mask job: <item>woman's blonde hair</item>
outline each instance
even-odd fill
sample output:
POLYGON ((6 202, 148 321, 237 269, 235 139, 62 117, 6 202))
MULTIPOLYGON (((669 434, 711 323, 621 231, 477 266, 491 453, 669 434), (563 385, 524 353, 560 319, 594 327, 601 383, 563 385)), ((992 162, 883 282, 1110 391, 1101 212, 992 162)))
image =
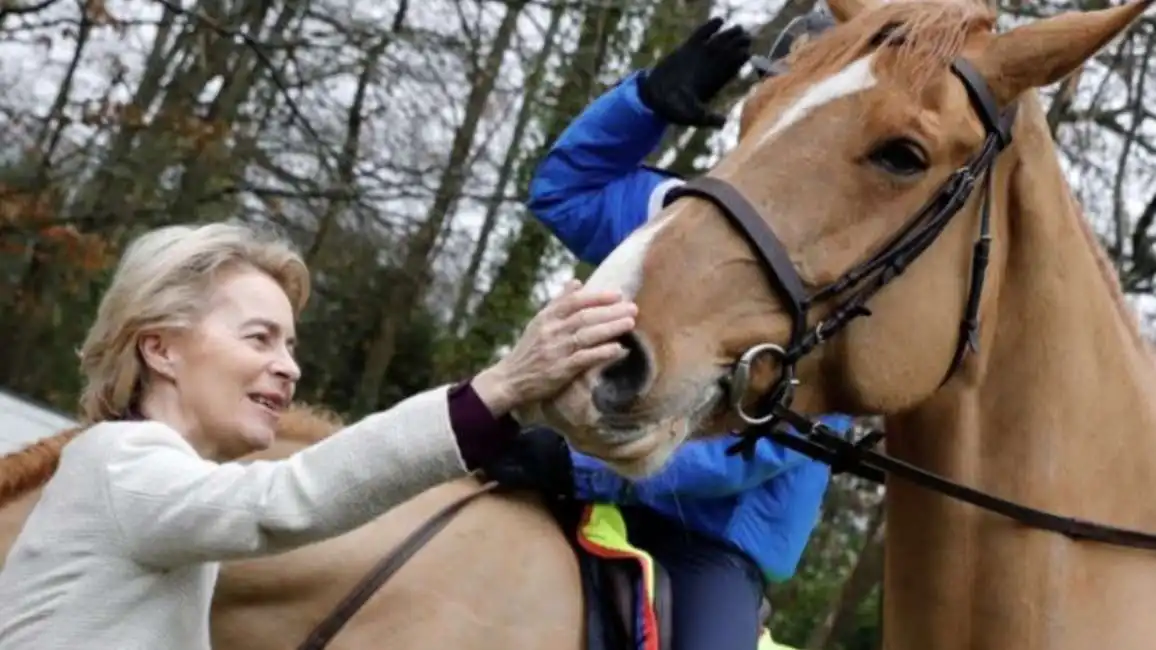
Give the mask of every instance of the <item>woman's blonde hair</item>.
POLYGON ((153 230, 133 240, 124 252, 80 352, 81 368, 87 382, 80 399, 80 417, 86 424, 126 417, 137 405, 144 382, 144 365, 137 348, 141 335, 150 329, 192 327, 205 305, 212 283, 221 272, 250 267, 270 275, 285 291, 296 313, 300 313, 309 296, 310 282, 304 261, 288 242, 263 229, 232 223, 216 223, 198 226, 174 225, 153 230))

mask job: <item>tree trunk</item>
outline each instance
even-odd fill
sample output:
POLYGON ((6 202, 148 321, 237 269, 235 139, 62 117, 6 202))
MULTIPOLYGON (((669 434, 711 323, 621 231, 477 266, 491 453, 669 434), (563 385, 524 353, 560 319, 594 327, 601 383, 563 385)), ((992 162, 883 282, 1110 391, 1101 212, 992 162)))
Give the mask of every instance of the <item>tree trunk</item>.
POLYGON ((858 608, 880 582, 882 575, 883 553, 883 508, 880 504, 875 507, 870 516, 867 533, 853 569, 845 580, 838 596, 830 602, 826 613, 810 634, 805 647, 809 650, 835 650, 838 642, 853 629, 858 608))
POLYGON ((526 4, 526 0, 507 3, 506 14, 498 28, 485 63, 467 98, 463 119, 455 134, 441 179, 427 218, 407 242, 399 279, 390 286, 382 302, 375 334, 366 353, 366 361, 359 384, 356 408, 370 411, 377 403, 384 378, 395 353, 398 332, 420 303, 431 280, 430 275, 431 254, 445 222, 458 201, 466 177, 469 152, 505 55, 515 33, 518 18, 526 4))
MULTIPOLYGON (((208 80, 220 74, 223 81, 203 120, 194 114, 193 103, 199 91, 186 97, 187 107, 183 109, 207 133, 202 146, 188 147, 183 154, 184 171, 179 184, 168 203, 175 214, 196 213, 202 220, 217 221, 235 214, 239 202, 236 193, 223 190, 234 186, 243 178, 251 162, 247 157, 239 155, 227 136, 239 120, 268 63, 245 43, 227 43, 214 37, 212 47, 221 52, 215 68, 206 70, 208 80)), ((241 6, 232 23, 249 34, 265 34, 265 40, 280 39, 300 11, 291 3, 282 7, 268 31, 261 29, 275 5, 264 3, 254 3, 241 6)))
MULTIPOLYGON (((532 290, 540 281, 545 261, 550 257, 551 246, 556 244, 548 230, 530 215, 526 215, 517 233, 508 240, 503 261, 496 273, 492 286, 483 296, 468 330, 460 344, 459 362, 464 367, 476 367, 490 359, 496 349, 516 339, 522 326, 534 313, 532 290)), ((567 126, 602 89, 596 80, 620 37, 618 27, 623 15, 621 8, 604 5, 589 5, 585 12, 576 51, 563 68, 551 93, 553 110, 547 117, 542 148, 535 155, 524 160, 518 175, 521 194, 525 192, 537 165, 567 126)))
POLYGON ((552 10, 550 22, 543 36, 544 47, 535 58, 524 85, 524 97, 516 119, 510 143, 498 172, 498 179, 493 192, 486 204, 486 213, 466 270, 460 282, 447 333, 452 337, 458 334, 468 313, 470 299, 477 288, 477 277, 491 237, 501 215, 508 186, 513 176, 525 134, 534 114, 535 100, 540 91, 549 58, 553 53, 556 39, 565 11, 564 6, 558 5, 552 10))
POLYGON ((343 192, 343 196, 330 200, 326 210, 319 220, 316 234, 304 257, 311 267, 315 264, 323 251, 337 218, 348 206, 355 186, 355 166, 360 157, 360 138, 364 119, 362 113, 370 80, 381 58, 402 29, 409 7, 409 0, 401 0, 395 13, 389 33, 379 39, 367 53, 359 78, 354 98, 348 113, 345 139, 337 166, 337 189, 343 192))

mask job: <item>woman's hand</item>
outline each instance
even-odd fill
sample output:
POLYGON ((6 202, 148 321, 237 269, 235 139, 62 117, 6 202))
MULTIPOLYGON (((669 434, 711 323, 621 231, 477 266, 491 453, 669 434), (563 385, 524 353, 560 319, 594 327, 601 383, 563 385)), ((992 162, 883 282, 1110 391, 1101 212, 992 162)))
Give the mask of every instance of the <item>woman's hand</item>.
POLYGON ((495 416, 500 416, 523 404, 540 400, 553 395, 588 369, 623 358, 627 351, 614 339, 634 329, 637 307, 614 291, 585 291, 578 280, 570 280, 560 295, 553 300, 530 321, 509 354, 493 366, 477 375, 472 384, 474 390, 495 416))

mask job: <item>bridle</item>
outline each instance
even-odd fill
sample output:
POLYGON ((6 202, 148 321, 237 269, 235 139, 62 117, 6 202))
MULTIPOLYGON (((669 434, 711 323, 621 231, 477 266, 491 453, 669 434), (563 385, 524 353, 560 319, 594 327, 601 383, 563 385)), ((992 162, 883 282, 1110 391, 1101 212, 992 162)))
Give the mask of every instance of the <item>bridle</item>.
MULTIPOLYGON (((785 347, 767 342, 752 347, 742 354, 727 382, 732 407, 749 426, 773 429, 789 409, 797 381, 795 367, 800 360, 855 319, 870 314, 867 301, 902 273, 934 242, 969 199, 978 180, 983 179, 984 189, 979 236, 973 250, 971 284, 956 352, 944 376, 945 383, 959 367, 969 351, 978 349, 978 309, 990 248, 990 170, 998 154, 1010 144, 1018 105, 1014 103, 1001 113, 986 81, 966 59, 958 58, 950 64, 952 72, 961 80, 985 129, 985 138, 978 152, 967 163, 955 170, 925 204, 878 252, 831 283, 810 295, 778 237, 738 189, 724 180, 708 176, 698 177, 666 193, 666 205, 687 196, 709 200, 737 226, 757 253, 768 279, 783 300, 791 319, 791 338, 785 347), (761 401, 767 412, 759 417, 746 412, 742 402, 749 389, 752 364, 765 355, 779 361, 780 375, 767 395, 761 401), (807 316, 811 306, 840 298, 826 318, 809 328, 807 316)), ((891 37, 892 30, 886 30, 875 39, 880 44, 891 37)), ((783 71, 782 66, 768 70, 771 74, 783 71)))
MULTIPOLYGON (((978 351, 978 315, 990 247, 991 168, 999 154, 1010 144, 1018 106, 1013 102, 1001 112, 989 84, 968 60, 959 57, 949 67, 966 89, 971 105, 985 128, 985 140, 968 162, 954 171, 915 215, 880 250, 830 284, 810 294, 778 237, 739 190, 724 180, 707 176, 695 178, 667 192, 665 205, 690 196, 711 202, 743 235, 755 252, 768 280, 786 306, 792 324, 788 344, 760 343, 742 353, 725 382, 731 407, 748 426, 730 451, 750 456, 762 437, 832 466, 834 473, 847 472, 880 484, 890 474, 1029 525, 1073 538, 1156 550, 1156 535, 1062 516, 1011 502, 971 488, 872 449, 884 435, 875 430, 852 440, 790 408, 798 381, 795 367, 802 358, 844 329, 852 320, 871 314, 866 302, 903 272, 933 243, 970 198, 980 180, 983 184, 979 231, 972 253, 970 285, 955 353, 941 381, 941 387, 957 372, 969 352, 978 351), (751 386, 752 366, 764 356, 779 362, 779 376, 756 403, 761 414, 751 414, 742 403, 751 386), (840 299, 825 318, 809 327, 807 314, 814 305, 840 299), (784 423, 798 432, 783 431, 784 423)), ((775 63, 756 58, 755 69, 765 77, 786 71, 780 59, 790 45, 781 36, 775 63)), ((834 24, 828 20, 815 20, 813 16, 795 19, 806 29, 822 31, 834 24)), ((897 24, 876 37, 875 45, 895 44, 902 36, 893 37, 897 24)), ((785 38, 797 36, 789 25, 784 31, 785 38)))

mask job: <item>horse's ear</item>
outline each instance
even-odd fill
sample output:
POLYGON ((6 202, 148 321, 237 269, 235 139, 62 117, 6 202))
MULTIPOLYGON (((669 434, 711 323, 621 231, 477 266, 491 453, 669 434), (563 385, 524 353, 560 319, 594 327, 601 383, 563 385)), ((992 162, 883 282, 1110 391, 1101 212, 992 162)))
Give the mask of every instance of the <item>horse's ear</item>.
POLYGON ((828 0, 827 4, 830 11, 835 20, 840 23, 845 23, 852 19, 856 16, 866 11, 881 5, 883 0, 828 0))
POLYGON ((1143 13, 1154 0, 1136 0, 1122 5, 1107 9, 1083 12, 1073 11, 1018 27, 995 37, 975 63, 978 69, 988 81, 1001 104, 1007 103, 1026 90, 1046 86, 1063 78, 1074 71, 1114 38, 1129 28, 1133 21, 1143 13))

